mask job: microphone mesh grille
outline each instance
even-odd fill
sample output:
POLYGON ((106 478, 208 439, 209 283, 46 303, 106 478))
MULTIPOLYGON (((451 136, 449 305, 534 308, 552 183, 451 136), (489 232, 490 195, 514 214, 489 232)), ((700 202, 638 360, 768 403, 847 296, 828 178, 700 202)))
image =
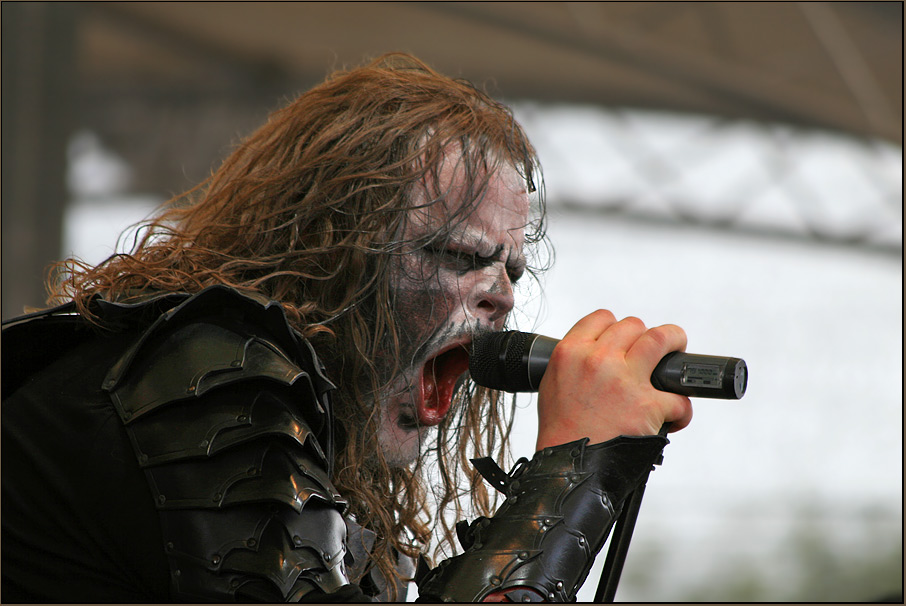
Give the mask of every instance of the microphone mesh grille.
POLYGON ((470 372, 474 381, 480 385, 490 388, 513 392, 530 390, 527 372, 523 359, 527 343, 536 335, 515 331, 497 333, 487 333, 476 338, 473 343, 470 359, 470 372))
POLYGON ((473 340, 469 369, 472 379, 478 384, 493 389, 502 389, 505 383, 504 369, 500 363, 498 353, 501 349, 503 342, 507 338, 507 333, 484 333, 473 340))
POLYGON ((531 387, 528 379, 528 369, 524 361, 527 345, 535 335, 531 333, 519 332, 514 331, 506 346, 505 374, 507 386, 506 390, 512 392, 518 392, 531 391, 531 387))

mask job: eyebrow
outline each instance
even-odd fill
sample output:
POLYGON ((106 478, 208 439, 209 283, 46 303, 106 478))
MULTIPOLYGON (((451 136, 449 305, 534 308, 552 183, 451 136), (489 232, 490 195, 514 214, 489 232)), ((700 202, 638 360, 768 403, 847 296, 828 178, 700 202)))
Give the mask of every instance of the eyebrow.
POLYGON ((497 260, 503 260, 509 271, 516 272, 520 272, 525 270, 527 263, 525 256, 521 253, 517 253, 515 257, 508 255, 505 260, 500 257, 506 248, 505 244, 498 244, 490 254, 486 255, 482 254, 482 250, 487 246, 486 240, 477 234, 466 231, 456 235, 451 235, 448 241, 455 245, 473 248, 479 256, 497 260))

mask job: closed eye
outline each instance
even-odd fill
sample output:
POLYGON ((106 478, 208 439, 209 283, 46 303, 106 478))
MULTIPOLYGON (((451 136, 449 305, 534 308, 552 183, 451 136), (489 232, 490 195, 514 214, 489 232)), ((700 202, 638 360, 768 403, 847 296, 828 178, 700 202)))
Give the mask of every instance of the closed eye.
MULTIPOLYGON (((428 246, 424 249, 443 266, 463 274, 489 267, 501 260, 501 254, 504 248, 501 244, 491 255, 483 255, 478 253, 450 247, 437 247, 428 246)), ((506 270, 509 280, 514 284, 519 281, 525 272, 525 264, 523 260, 519 259, 514 261, 506 260, 506 270)))
POLYGON ((485 257, 474 253, 452 248, 440 247, 426 247, 426 251, 437 260, 442 265, 460 272, 464 272, 485 267, 493 263, 493 257, 485 257))
POLYGON ((480 269, 491 266, 500 259, 500 253, 503 247, 501 246, 490 255, 482 255, 474 251, 463 250, 452 247, 436 247, 428 246, 424 249, 442 264, 452 269, 463 272, 480 269))

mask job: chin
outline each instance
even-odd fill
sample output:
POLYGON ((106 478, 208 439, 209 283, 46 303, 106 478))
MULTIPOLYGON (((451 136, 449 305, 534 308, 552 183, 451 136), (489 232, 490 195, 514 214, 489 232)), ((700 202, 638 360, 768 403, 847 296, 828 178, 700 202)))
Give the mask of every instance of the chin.
POLYGON ((380 429, 378 438, 380 449, 387 464, 392 468, 404 468, 414 463, 421 456, 422 446, 430 438, 431 428, 423 427, 418 428, 401 426, 397 423, 386 424, 380 429))
POLYGON ((421 453, 420 444, 417 434, 415 434, 412 439, 399 443, 382 445, 382 450, 385 460, 389 467, 394 468, 404 468, 409 466, 416 462, 421 453))

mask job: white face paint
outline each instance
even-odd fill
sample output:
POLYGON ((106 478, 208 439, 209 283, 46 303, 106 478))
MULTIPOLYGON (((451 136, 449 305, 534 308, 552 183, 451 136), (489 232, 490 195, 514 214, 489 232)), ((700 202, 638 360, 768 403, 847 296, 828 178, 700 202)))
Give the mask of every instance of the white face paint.
MULTIPOLYGON (((491 176, 484 198, 468 215, 460 219, 448 238, 404 255, 391 278, 403 356, 401 374, 395 378, 381 401, 379 440, 386 461, 393 466, 403 466, 415 461, 430 429, 440 423, 449 411, 455 385, 468 368, 467 348, 471 342, 473 332, 480 330, 500 330, 514 303, 513 285, 524 272, 523 244, 529 213, 529 200, 523 180, 514 168, 504 166, 491 176)), ((411 241, 435 232, 461 204, 466 185, 458 155, 451 154, 440 170, 440 190, 448 193, 444 201, 411 211, 404 241, 411 241)), ((427 203, 423 192, 414 196, 414 203, 427 203)))

